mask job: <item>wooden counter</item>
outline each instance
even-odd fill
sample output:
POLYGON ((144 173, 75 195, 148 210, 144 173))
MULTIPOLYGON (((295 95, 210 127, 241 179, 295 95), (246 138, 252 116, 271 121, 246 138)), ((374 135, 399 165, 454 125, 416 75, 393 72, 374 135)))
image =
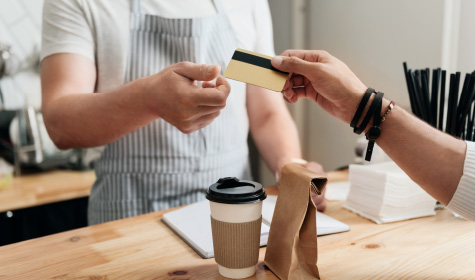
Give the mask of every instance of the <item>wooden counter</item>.
MULTIPOLYGON (((219 275, 214 259, 203 259, 161 222, 161 217, 167 211, 163 211, 70 231, 0 247, 0 279, 160 279, 225 279, 219 275)), ((376 224, 342 208, 342 202, 329 202, 326 214, 350 225, 352 229, 348 232, 318 237, 319 249, 318 265, 323 279, 475 279, 475 223, 455 218, 449 210, 439 210, 435 216, 381 225, 376 224)), ((252 279, 276 279, 272 273, 263 266, 265 248, 261 248, 257 274, 252 279)), ((340 177, 330 173, 329 179, 340 177)))
POLYGON ((88 196, 95 179, 95 175, 93 171, 74 171, 59 170, 41 173, 16 177, 13 178, 10 184, 0 189, 0 212, 10 211, 30 207, 67 200, 88 196))

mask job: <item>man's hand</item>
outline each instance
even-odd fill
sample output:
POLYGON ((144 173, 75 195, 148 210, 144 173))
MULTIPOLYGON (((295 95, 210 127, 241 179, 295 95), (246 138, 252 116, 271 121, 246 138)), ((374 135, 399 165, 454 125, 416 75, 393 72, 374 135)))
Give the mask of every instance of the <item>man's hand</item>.
POLYGON ((110 91, 97 91, 96 87, 98 83, 95 62, 81 55, 66 53, 62 53, 49 56, 43 60, 41 69, 42 91, 42 111, 46 127, 50 136, 59 148, 63 149, 102 146, 108 144, 146 125, 160 117, 176 127, 184 133, 190 133, 209 124, 220 114, 220 110, 224 108, 230 91, 230 86, 223 77, 218 77, 215 83, 209 82, 218 76, 221 67, 214 65, 195 64, 188 62, 184 62, 172 65, 153 75, 129 82, 110 91), (199 88, 196 81, 205 81, 199 88))
POLYGON ((182 62, 167 67, 155 75, 149 76, 143 79, 143 83, 146 95, 146 105, 158 114, 163 119, 179 129, 182 132, 188 134, 193 132, 210 124, 215 118, 219 116, 221 110, 225 107, 227 98, 230 92, 230 86, 224 77, 220 76, 216 79, 216 83, 209 82, 217 77, 220 71, 219 65, 214 65, 196 64, 189 62, 182 62), (204 81, 201 87, 197 86, 197 81, 204 81))
POLYGON ((285 100, 290 103, 295 103, 300 98, 304 97, 314 101, 330 114, 350 124, 351 119, 357 108, 362 96, 365 92, 367 88, 349 68, 346 64, 324 51, 296 50, 287 50, 279 56, 272 58, 272 65, 277 69, 292 73, 284 86, 283 92, 285 100))

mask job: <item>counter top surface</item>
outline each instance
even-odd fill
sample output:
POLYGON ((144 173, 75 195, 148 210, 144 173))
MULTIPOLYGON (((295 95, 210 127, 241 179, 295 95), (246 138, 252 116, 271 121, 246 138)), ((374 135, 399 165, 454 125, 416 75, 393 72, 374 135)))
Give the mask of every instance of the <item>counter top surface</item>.
MULTIPOLYGON (((161 220, 162 215, 168 211, 162 211, 70 231, 0 247, 0 278, 17 279, 211 279, 225 279, 220 276, 214 259, 203 259, 165 225, 161 220)), ((326 214, 348 224, 352 229, 348 232, 318 237, 318 265, 322 279, 475 279, 475 223, 455 218, 449 210, 441 210, 434 216, 380 225, 376 224, 342 208, 342 202, 329 202, 326 214)), ((260 249, 258 269, 253 279, 276 279, 272 272, 264 267, 263 262, 266 247, 260 249)), ((330 181, 336 177, 330 174, 330 181)))
POLYGON ((88 196, 95 179, 94 171, 80 171, 56 170, 35 174, 25 175, 13 178, 9 184, 0 189, 0 212, 15 210, 30 207, 51 203, 88 196))

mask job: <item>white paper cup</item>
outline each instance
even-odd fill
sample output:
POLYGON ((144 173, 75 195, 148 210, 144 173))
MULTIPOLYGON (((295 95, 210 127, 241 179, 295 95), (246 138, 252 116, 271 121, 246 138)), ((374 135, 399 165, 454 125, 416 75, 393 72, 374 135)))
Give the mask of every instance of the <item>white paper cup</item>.
POLYGON ((219 273, 226 278, 239 279, 249 277, 255 274, 258 260, 260 237, 260 229, 262 221, 261 215, 262 209, 262 200, 266 197, 265 192, 259 183, 248 181, 240 181, 234 178, 225 178, 212 185, 208 191, 207 197, 210 201, 214 251, 219 273), (230 180, 234 180, 231 187, 219 188, 219 182, 227 184, 225 179, 230 180), (238 184, 244 182, 244 187, 238 184))

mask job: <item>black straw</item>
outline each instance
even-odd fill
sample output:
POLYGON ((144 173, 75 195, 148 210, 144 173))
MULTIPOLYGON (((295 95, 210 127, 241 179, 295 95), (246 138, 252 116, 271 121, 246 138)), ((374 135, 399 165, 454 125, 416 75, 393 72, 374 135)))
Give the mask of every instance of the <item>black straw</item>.
POLYGON ((439 105, 439 120, 438 129, 442 131, 443 131, 444 110, 445 108, 445 98, 446 78, 446 70, 444 70, 442 71, 441 82, 440 102, 439 105))
POLYGON ((464 80, 461 91, 459 91, 460 85, 461 73, 457 72, 450 75, 448 91, 446 96, 447 85, 447 71, 438 68, 431 71, 427 68, 413 71, 407 67, 407 63, 403 62, 404 73, 412 111, 416 116, 442 131, 445 131, 453 136, 468 140, 475 140, 475 70, 471 73, 466 74, 464 80), (445 106, 446 100, 447 95, 447 106, 445 106))
POLYGON ((437 116, 438 116, 437 112, 439 84, 440 74, 440 69, 434 69, 433 72, 432 81, 431 102, 431 109, 432 119, 431 123, 433 127, 437 127, 437 116))

